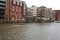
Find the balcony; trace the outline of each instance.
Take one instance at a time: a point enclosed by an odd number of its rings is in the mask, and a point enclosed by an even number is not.
[[[1,3],[0,1],[0,5],[2,5],[6,6],[6,4],[5,3]]]
[[[0,0],[0,3],[6,3],[6,0]]]
[[[5,7],[0,7],[0,9],[3,9],[4,11]]]

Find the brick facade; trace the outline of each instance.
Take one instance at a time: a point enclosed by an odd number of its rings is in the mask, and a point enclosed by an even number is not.
[[[6,21],[19,22],[21,21],[22,15],[22,6],[20,6],[20,2],[18,6],[17,4],[17,0],[14,5],[13,0],[6,0],[6,13],[5,17]]]
[[[60,10],[55,10],[56,14],[56,21],[60,21]]]

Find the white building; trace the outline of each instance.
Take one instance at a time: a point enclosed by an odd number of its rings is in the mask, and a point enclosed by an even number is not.
[[[37,7],[33,5],[34,6],[30,7],[32,10],[33,16],[37,16]]]
[[[32,22],[33,18],[32,9],[31,9],[27,7],[27,14],[28,22]]]

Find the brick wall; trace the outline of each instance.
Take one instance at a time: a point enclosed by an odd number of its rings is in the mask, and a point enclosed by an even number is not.
[[[13,0],[6,0],[6,13],[5,17],[6,21],[15,21],[13,22],[21,21],[22,15],[22,6],[20,6],[20,2],[18,6],[17,4],[17,0],[15,5],[14,3],[13,5]]]
[[[56,21],[60,21],[60,10],[55,10],[56,14]]]

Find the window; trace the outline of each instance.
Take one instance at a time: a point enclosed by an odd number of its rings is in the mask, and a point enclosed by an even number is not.
[[[14,13],[11,13],[12,17],[14,17]]]
[[[18,11],[21,12],[21,10]]]
[[[11,19],[14,20],[14,18]]]
[[[3,3],[0,2],[1,7],[2,6],[5,6],[7,4]]]
[[[16,15],[16,20],[18,20],[18,17]]]
[[[21,18],[23,17],[19,16],[19,20],[23,19]]]
[[[20,3],[20,6],[22,6],[22,3]]]
[[[16,4],[16,2],[17,1],[13,0],[13,4]]]
[[[18,6],[16,6],[16,12],[18,12]]]
[[[12,10],[14,13],[14,6],[12,6]]]
[[[17,5],[19,5],[19,1],[17,1]]]
[[[19,20],[21,20],[20,17]]]

